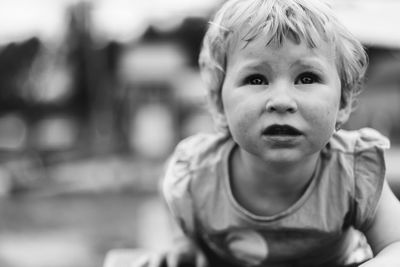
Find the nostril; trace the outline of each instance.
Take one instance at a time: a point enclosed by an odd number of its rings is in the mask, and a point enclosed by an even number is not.
[[[269,93],[266,97],[265,107],[268,112],[287,113],[295,113],[297,110],[297,101],[295,96],[291,90],[290,86],[286,84],[279,85],[270,88]]]
[[[288,113],[295,113],[297,109],[297,108],[295,103],[280,103],[274,102],[276,103],[269,102],[271,103],[267,103],[266,108],[267,111],[269,112]]]

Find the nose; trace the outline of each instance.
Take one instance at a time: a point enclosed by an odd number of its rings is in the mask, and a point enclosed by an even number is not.
[[[270,88],[270,94],[267,100],[266,105],[266,109],[268,112],[285,113],[294,113],[296,112],[298,108],[292,90],[287,86],[277,86],[274,88]]]

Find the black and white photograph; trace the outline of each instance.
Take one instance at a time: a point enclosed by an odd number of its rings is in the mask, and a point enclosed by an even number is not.
[[[0,0],[0,267],[400,267],[400,42],[400,0]]]

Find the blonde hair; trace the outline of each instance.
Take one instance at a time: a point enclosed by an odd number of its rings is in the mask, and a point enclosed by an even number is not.
[[[227,57],[233,42],[240,40],[245,44],[250,42],[262,33],[271,37],[266,44],[280,46],[286,37],[298,43],[303,41],[311,48],[316,48],[321,40],[330,43],[335,50],[337,67],[341,81],[342,92],[341,101],[342,106],[352,105],[353,97],[360,91],[362,81],[368,62],[366,54],[362,45],[336,18],[329,6],[321,0],[230,0],[224,4],[216,14],[214,20],[209,23],[209,28],[205,35],[199,59],[200,70],[207,87],[207,94],[212,114],[216,125],[219,130],[229,132],[226,123],[222,118],[223,110],[221,95],[221,91],[225,76]]]

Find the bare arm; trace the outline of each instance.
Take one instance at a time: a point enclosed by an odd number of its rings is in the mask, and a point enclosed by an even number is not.
[[[385,181],[381,197],[379,201],[377,211],[375,217],[371,226],[365,233],[369,243],[374,253],[375,257],[361,266],[362,267],[396,267],[400,266],[400,203],[391,190],[387,182]]]

